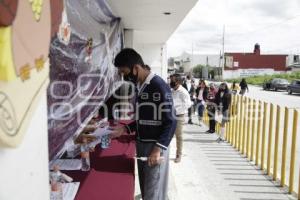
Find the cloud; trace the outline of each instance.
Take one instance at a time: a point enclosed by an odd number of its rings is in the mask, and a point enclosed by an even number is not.
[[[225,46],[226,51],[252,51],[255,43],[260,43],[262,47],[262,51],[269,52],[278,50],[278,53],[286,52],[290,53],[300,51],[300,45],[298,48],[297,44],[300,44],[300,38],[297,36],[300,31],[300,1],[298,0],[217,0],[200,0],[197,4],[184,20],[166,44],[168,44],[168,52],[170,56],[175,56],[180,54],[184,51],[190,51],[194,46],[194,51],[206,53],[213,53],[218,54],[222,46],[221,46],[223,27],[226,23]]]

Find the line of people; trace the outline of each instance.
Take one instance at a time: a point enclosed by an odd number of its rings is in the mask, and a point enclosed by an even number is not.
[[[182,153],[182,126],[184,122],[184,114],[187,113],[188,115],[188,124],[193,124],[192,117],[193,113],[197,112],[199,121],[198,125],[201,126],[203,125],[203,120],[205,109],[207,109],[209,120],[209,129],[205,132],[209,134],[215,133],[216,121],[217,116],[221,116],[219,121],[221,128],[221,132],[220,136],[217,140],[217,142],[224,141],[224,136],[226,123],[229,122],[230,112],[229,108],[231,103],[231,94],[237,94],[238,90],[236,83],[232,84],[230,90],[226,83],[221,83],[218,88],[214,83],[207,84],[205,80],[200,80],[198,86],[195,85],[195,81],[188,75],[184,81],[179,74],[175,74],[170,76],[170,85],[172,89],[172,94],[174,102],[177,117],[180,116],[180,120],[177,120],[177,126],[175,134],[177,141],[177,153],[176,157],[175,162],[180,162]],[[241,89],[240,94],[243,95],[248,88],[244,78],[240,84]],[[187,90],[183,90],[184,87]]]

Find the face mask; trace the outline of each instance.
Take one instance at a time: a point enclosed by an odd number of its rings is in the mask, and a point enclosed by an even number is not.
[[[170,85],[171,88],[175,88],[176,87],[176,83],[175,82],[171,82]]]
[[[133,72],[133,68],[132,68],[129,74],[125,75],[124,74],[124,79],[125,81],[129,81],[135,84],[137,83],[137,75],[134,75]]]

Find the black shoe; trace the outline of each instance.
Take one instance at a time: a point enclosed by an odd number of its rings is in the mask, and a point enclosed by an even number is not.
[[[209,133],[212,134],[216,132],[212,130],[211,129]]]
[[[208,131],[204,132],[208,134],[211,133],[211,130],[207,130]]]
[[[194,123],[190,120],[189,119],[188,124],[192,124]]]

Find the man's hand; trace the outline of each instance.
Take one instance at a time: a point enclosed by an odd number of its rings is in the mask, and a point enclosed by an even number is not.
[[[126,129],[124,125],[118,125],[116,126],[108,128],[113,131],[111,132],[110,137],[111,139],[119,137],[126,132]]]
[[[161,153],[161,149],[159,147],[155,146],[152,151],[149,157],[148,158],[148,165],[151,167],[157,165],[161,163],[162,159],[160,155]]]

